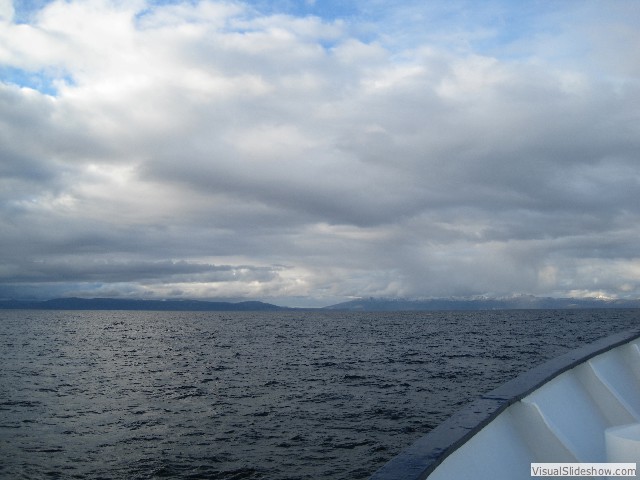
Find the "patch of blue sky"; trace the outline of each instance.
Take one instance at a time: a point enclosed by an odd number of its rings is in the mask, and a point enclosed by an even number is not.
[[[400,52],[424,45],[429,45],[448,50],[478,54],[508,59],[526,56],[529,52],[528,41],[540,34],[557,28],[555,14],[563,8],[546,0],[523,2],[512,0],[489,0],[483,3],[472,0],[431,1],[415,0],[404,0],[397,2],[382,0],[372,0],[365,3],[360,3],[359,19],[375,27],[379,37],[388,49]]]
[[[47,95],[56,96],[58,93],[58,85],[62,82],[68,84],[73,84],[73,80],[67,75],[57,76],[53,76],[44,71],[31,71],[9,66],[0,66],[0,82],[28,88],[35,90]]]
[[[544,2],[538,2],[515,4],[509,1],[495,2],[492,7],[485,10],[474,11],[471,7],[466,19],[459,25],[467,31],[480,33],[470,42],[475,52],[500,57],[515,57],[525,55],[529,49],[527,45],[541,35],[549,33],[558,28],[553,18],[555,7]]]
[[[53,1],[54,0],[14,0],[13,4],[14,8],[14,23],[30,23],[34,15],[40,10]]]
[[[358,1],[331,0],[246,0],[244,3],[254,8],[258,11],[265,14],[284,14],[303,17],[308,16],[315,16],[330,21],[337,19],[343,19],[358,15],[360,12]]]
[[[366,43],[378,40],[391,51],[401,52],[424,44],[437,45],[446,48],[456,48],[462,45],[479,53],[500,51],[504,45],[515,40],[527,30],[532,8],[520,5],[510,0],[496,0],[480,3],[470,0],[434,0],[426,2],[422,0],[270,0],[243,0],[244,4],[248,5],[259,14],[267,15],[284,14],[298,17],[315,16],[327,22],[343,20],[351,35]],[[324,48],[331,48],[332,42],[328,41]]]
[[[184,4],[191,5],[195,5],[201,2],[203,0],[147,0],[147,4],[151,6],[173,5]]]

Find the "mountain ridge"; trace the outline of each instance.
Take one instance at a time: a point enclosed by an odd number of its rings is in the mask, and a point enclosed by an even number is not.
[[[0,301],[0,309],[26,309],[49,310],[123,310],[146,311],[272,311],[289,310],[289,308],[258,301],[228,302],[220,302],[197,300],[153,300],[135,299],[66,297],[40,301],[8,300]]]
[[[383,298],[372,298],[356,299],[322,308],[328,310],[363,311],[426,311],[449,310],[497,310],[520,309],[576,309],[599,308],[640,308],[640,300],[627,300],[619,299],[613,300],[594,298],[569,298],[537,297],[528,295],[500,298],[438,298],[419,300],[397,298],[393,299]]]
[[[308,310],[329,311],[333,310],[352,311],[425,311],[452,310],[497,310],[520,309],[576,309],[599,308],[640,308],[640,299],[561,298],[521,295],[512,297],[496,298],[441,298],[419,299],[393,298],[361,298],[317,308],[300,308],[283,306],[257,301],[228,302],[187,299],[171,299],[161,300],[139,299],[63,297],[46,300],[0,300],[0,310],[14,309],[57,310],[121,310],[144,311],[277,311]]]

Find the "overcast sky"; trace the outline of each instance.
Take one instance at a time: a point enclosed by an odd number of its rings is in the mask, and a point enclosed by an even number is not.
[[[248,1],[0,0],[0,298],[47,298],[59,296],[115,296],[143,298],[257,299],[285,305],[326,305],[355,297],[433,297],[529,294],[544,296],[640,298],[640,3],[636,0],[585,1],[263,0]]]

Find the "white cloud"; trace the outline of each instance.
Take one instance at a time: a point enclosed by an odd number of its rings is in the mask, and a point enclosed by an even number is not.
[[[8,23],[12,22],[15,13],[12,0],[0,0],[0,23]]]
[[[517,47],[518,38],[499,48],[500,28],[493,34],[482,25],[457,24],[465,41],[448,43],[440,38],[447,16],[419,2],[377,6],[393,14],[394,22],[376,24],[376,15],[338,20],[280,14],[263,15],[246,4],[205,1],[153,6],[145,2],[91,1],[51,2],[26,24],[12,24],[10,3],[0,8],[6,20],[0,26],[0,64],[18,73],[0,84],[0,241],[4,291],[16,292],[19,270],[26,265],[51,265],[37,277],[46,285],[68,282],[68,291],[79,292],[84,277],[62,272],[60,257],[97,269],[92,259],[101,258],[118,271],[129,272],[117,259],[145,262],[185,261],[190,264],[246,265],[251,272],[271,272],[264,277],[174,278],[169,270],[156,280],[105,275],[104,286],[86,285],[90,292],[123,290],[126,294],[281,298],[386,295],[424,296],[523,293],[563,295],[572,292],[603,292],[611,296],[637,296],[640,280],[635,270],[620,267],[637,264],[638,172],[637,71],[620,65],[636,57],[629,19],[638,13],[630,3],[627,25],[620,16],[599,28],[619,35],[588,34],[593,49],[565,65],[546,50],[554,37],[567,53],[584,39],[594,12],[584,11],[574,29],[565,22],[573,6],[527,18],[530,34],[539,21],[556,21],[564,30],[556,34],[552,25],[534,39],[524,54],[499,56]],[[54,94],[20,86],[19,71],[40,72],[58,88]],[[435,23],[433,36],[395,30],[407,13]],[[599,64],[612,67],[609,75],[594,74]],[[497,17],[497,10],[474,16],[476,20]],[[602,54],[614,50],[617,61]],[[598,277],[595,287],[585,279]]]

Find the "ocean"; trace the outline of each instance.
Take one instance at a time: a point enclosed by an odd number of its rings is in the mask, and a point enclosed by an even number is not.
[[[601,337],[640,325],[640,310],[601,310],[530,310],[455,312],[348,312],[326,311],[250,312],[32,311],[0,310],[0,477],[10,479],[257,479],[365,479],[380,466],[468,402],[538,364]]]

